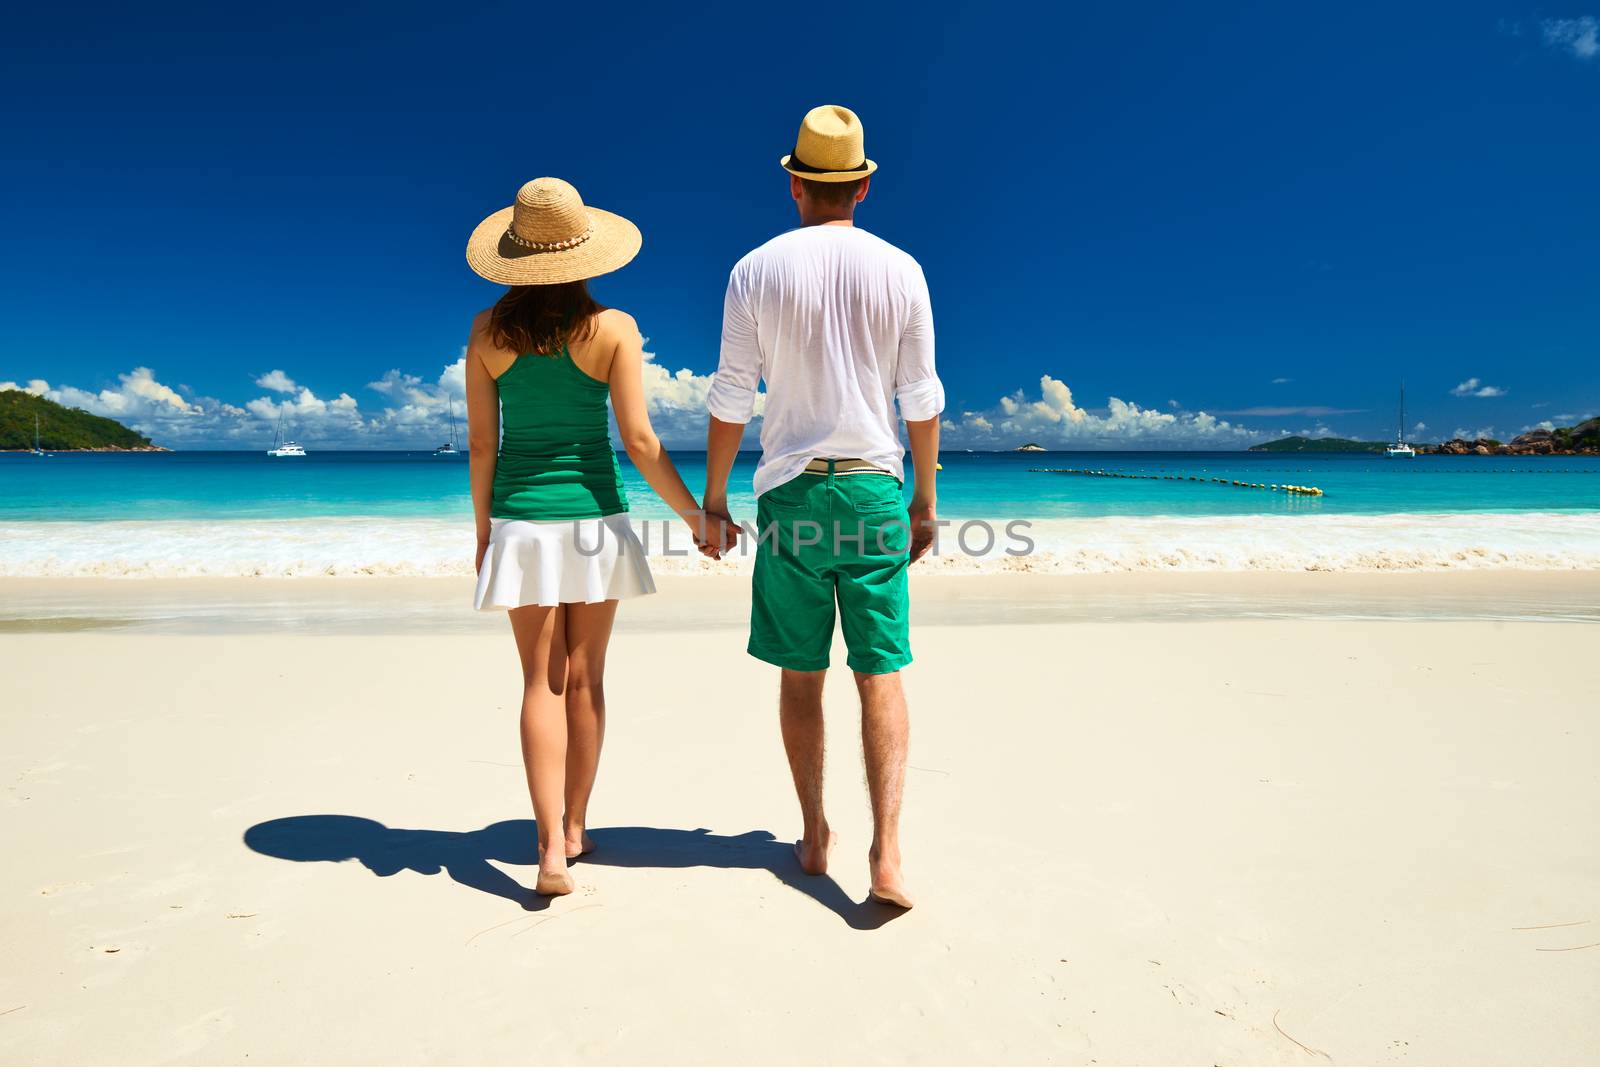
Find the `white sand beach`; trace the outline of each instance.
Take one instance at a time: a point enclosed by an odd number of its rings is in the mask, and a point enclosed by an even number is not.
[[[830,878],[803,877],[788,850],[799,825],[775,722],[773,671],[742,654],[740,582],[676,585],[624,617],[612,649],[611,726],[593,813],[597,851],[576,866],[579,892],[551,903],[531,896],[534,833],[515,741],[516,666],[502,619],[450,633],[413,617],[415,587],[377,581],[340,587],[397,621],[387,632],[229,625],[225,612],[180,631],[99,625],[151,590],[147,583],[0,587],[17,617],[0,635],[4,866],[0,868],[0,1062],[17,1063],[611,1062],[615,1063],[1590,1064],[1600,1043],[1600,864],[1593,623],[1234,618],[1156,622],[1193,589],[1163,599],[1145,585],[1077,586],[1087,598],[1157,597],[1141,618],[1063,621],[1001,578],[921,579],[905,846],[918,908],[903,915],[865,902],[867,823],[848,675],[830,681],[830,814],[842,838]],[[1374,578],[1331,575],[1279,587],[1284,597],[1326,595],[1371,604]],[[1494,577],[1493,595],[1539,602],[1546,577],[1590,596],[1595,574]],[[1400,595],[1448,598],[1468,576],[1438,576]],[[236,603],[282,593],[246,580],[227,587]]]

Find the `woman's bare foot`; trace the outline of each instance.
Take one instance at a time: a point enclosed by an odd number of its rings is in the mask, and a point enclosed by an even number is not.
[[[582,827],[566,830],[565,841],[565,854],[568,859],[573,859],[593,850],[595,846],[591,838]]]
[[[795,842],[794,847],[795,854],[803,871],[810,875],[821,875],[826,873],[829,858],[838,836],[825,828],[816,840],[804,838]]]
[[[575,884],[571,876],[564,868],[559,871],[549,871],[541,866],[536,884],[536,892],[541,895],[550,896],[564,895],[572,893],[575,888]]]
[[[870,896],[872,900],[910,910],[915,905],[905,887],[897,856],[892,859],[869,852],[869,867],[871,878]]]
[[[552,847],[540,849],[538,877],[536,883],[536,892],[542,895],[551,896],[571,894],[576,886],[567,869],[564,851],[558,852]]]

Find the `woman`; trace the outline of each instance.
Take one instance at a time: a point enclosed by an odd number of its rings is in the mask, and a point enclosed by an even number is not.
[[[642,245],[639,230],[624,218],[584,206],[576,189],[560,179],[540,178],[521,187],[515,205],[493,214],[475,229],[467,248],[468,263],[480,276],[512,287],[474,322],[465,360],[471,483],[477,531],[478,609],[508,610],[523,670],[522,751],[538,829],[540,857],[537,892],[551,896],[573,891],[566,861],[593,847],[584,829],[604,731],[605,709],[603,682],[606,651],[619,600],[655,591],[644,552],[626,516],[628,506],[606,419],[608,394],[630,459],[661,498],[690,525],[703,552],[716,556],[725,545],[704,542],[699,507],[655,435],[648,417],[642,383],[642,339],[632,317],[594,302],[584,280],[616,270],[631,260]]]

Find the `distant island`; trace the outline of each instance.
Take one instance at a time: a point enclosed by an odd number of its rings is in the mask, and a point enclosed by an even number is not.
[[[1382,453],[1387,446],[1384,442],[1363,441],[1334,437],[1310,438],[1299,436],[1291,436],[1280,440],[1251,446],[1247,451],[1256,452],[1315,452]]]
[[[44,451],[102,451],[107,452],[168,451],[153,444],[149,438],[111,419],[66,406],[21,390],[0,390],[0,451],[28,451],[34,447],[36,419],[40,446]]]
[[[1518,436],[1507,443],[1491,438],[1462,439],[1456,438],[1437,444],[1418,444],[1414,446],[1418,454],[1456,455],[1600,455],[1600,417],[1595,417],[1575,426],[1533,430]],[[1334,437],[1314,438],[1292,436],[1280,440],[1251,446],[1249,452],[1314,452],[1383,453],[1388,446],[1386,442],[1361,441]]]
[[[1033,442],[1029,442],[1018,447],[1013,451],[1020,452],[1044,452],[1048,450],[1038,444]]]

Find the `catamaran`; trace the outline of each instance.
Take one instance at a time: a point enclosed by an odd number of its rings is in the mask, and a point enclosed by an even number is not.
[[[1403,382],[1400,390],[1399,421],[1395,443],[1387,447],[1386,452],[1389,457],[1415,457],[1415,451],[1404,439],[1405,417],[1405,398]]]
[[[303,446],[287,439],[286,434],[286,413],[280,411],[280,417],[275,436],[273,448],[267,450],[266,455],[270,457],[282,458],[305,457],[307,454]]]
[[[49,454],[42,450],[40,443],[40,426],[38,414],[35,415],[35,426],[34,443],[30,453],[39,457],[45,457]]]
[[[453,405],[453,399],[449,401],[450,439],[432,454],[439,456],[454,456],[459,455],[457,422],[454,416]]]

